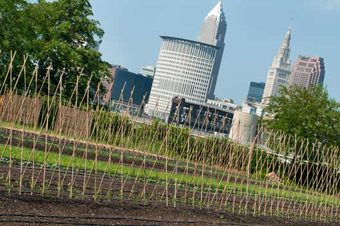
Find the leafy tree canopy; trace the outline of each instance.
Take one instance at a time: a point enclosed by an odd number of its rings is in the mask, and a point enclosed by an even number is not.
[[[51,65],[50,77],[51,81],[51,90],[53,93],[60,78],[61,71],[65,70],[63,77],[63,95],[66,99],[70,96],[74,87],[78,76],[82,72],[79,85],[79,97],[84,94],[89,79],[92,74],[91,88],[96,89],[97,85],[101,78],[108,74],[108,64],[101,59],[101,54],[93,49],[97,44],[95,40],[96,37],[100,42],[105,32],[99,27],[99,22],[91,18],[93,14],[89,0],[60,0],[49,2],[42,0],[35,2],[23,0],[8,0],[0,2],[0,49],[2,53],[0,57],[0,75],[2,80],[6,73],[11,51],[16,52],[16,56],[13,70],[19,71],[18,65],[22,65],[24,55],[29,55],[28,66],[28,71],[32,72],[37,65],[38,67],[38,83],[41,85],[48,68]],[[47,92],[47,86],[44,86],[42,91]],[[19,73],[13,73],[14,79]]]
[[[283,87],[280,92],[280,95],[276,97],[272,97],[269,104],[265,110],[268,114],[272,116],[272,119],[266,121],[268,127],[271,129],[283,131],[290,134],[295,134],[302,138],[307,138],[311,143],[320,142],[323,144],[340,146],[340,104],[333,99],[329,98],[327,90],[321,86],[313,87],[310,90],[300,86],[290,86],[289,88]]]

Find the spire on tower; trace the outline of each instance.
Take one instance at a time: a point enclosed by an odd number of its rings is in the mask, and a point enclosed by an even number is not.
[[[289,27],[284,40],[282,47],[286,48],[290,46],[291,36],[291,28],[292,30],[291,26]]]
[[[278,67],[290,69],[290,56],[291,48],[290,50],[291,32],[292,27],[289,27],[284,40],[278,51],[277,55],[274,58],[273,64],[272,67]]]
[[[225,17],[223,9],[222,3],[220,0],[215,7],[211,10],[207,16],[208,17],[215,17],[219,19],[223,19],[221,18],[225,19]]]
[[[274,59],[271,67],[268,72],[267,79],[262,99],[262,103],[265,107],[269,102],[270,96],[279,96],[280,92],[281,86],[286,86],[290,73],[290,66],[291,62],[290,57],[291,48],[290,50],[291,32],[291,27],[289,27],[285,37],[284,41],[280,47],[278,52]]]

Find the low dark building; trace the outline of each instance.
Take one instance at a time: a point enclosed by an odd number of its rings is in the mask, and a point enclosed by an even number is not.
[[[110,88],[113,80],[113,83],[111,93],[111,101],[115,102],[119,101],[123,103],[129,103],[130,97],[133,105],[141,105],[145,94],[145,103],[147,103],[149,96],[153,80],[153,78],[139,74],[134,73],[130,72],[126,69],[119,66],[116,66],[110,69],[110,71],[112,76],[111,81],[105,81],[104,85],[108,91]],[[109,92],[104,96],[104,101],[109,100]],[[132,90],[133,92],[132,99],[131,94]]]
[[[252,102],[256,102],[260,103],[262,102],[262,98],[265,86],[265,83],[261,82],[259,83],[255,82],[251,82],[250,85],[247,97],[247,101]]]
[[[211,133],[218,132],[228,134],[229,132],[233,117],[233,112],[227,110],[223,110],[212,107],[199,105],[186,102],[184,98],[176,97],[172,98],[172,102],[168,123],[171,124],[185,126],[199,130]]]

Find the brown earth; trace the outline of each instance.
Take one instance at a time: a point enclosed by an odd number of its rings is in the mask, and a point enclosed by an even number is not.
[[[201,209],[195,209],[187,207],[169,207],[151,204],[146,205],[130,202],[97,203],[92,201],[88,201],[52,198],[51,197],[23,196],[1,194],[0,199],[0,221],[1,225],[78,225],[175,225],[195,225],[199,226],[208,225],[340,225],[339,223],[323,222],[313,222],[295,221],[267,216],[251,216],[221,213],[209,210]],[[13,222],[5,222],[9,220]]]
[[[108,162],[109,158],[108,153],[126,153],[123,156],[124,165],[138,167],[143,164],[143,168],[165,172],[165,157],[143,152],[123,149],[113,149],[106,146],[108,145],[97,145],[89,144],[87,148],[93,152],[87,152],[87,159],[94,160],[96,157],[98,161]],[[48,153],[59,153],[61,147],[61,155],[73,155],[73,153],[78,157],[83,159],[85,158],[85,154],[84,150],[86,146],[83,142],[74,142],[65,138],[61,138],[60,149],[59,146],[59,141],[55,136],[49,135],[47,137],[48,146],[44,145],[46,137],[40,134],[38,138],[35,137],[33,132],[26,131],[24,135],[23,146],[27,148],[43,151],[47,148]],[[176,168],[176,173],[183,173],[201,175],[203,169],[205,177],[212,177],[220,180],[221,177],[226,178],[228,174],[233,176],[234,174],[221,169],[212,169],[208,166],[206,166],[202,169],[201,165],[172,159],[168,158],[168,163],[173,165],[167,165],[167,170],[170,172],[175,173],[175,169],[174,165],[176,164],[181,167]],[[12,141],[11,142],[12,146],[21,147],[22,143],[23,130],[12,130]],[[11,132],[8,128],[0,128],[2,135],[0,138],[0,144],[9,144],[9,135]],[[239,182],[248,179],[241,175],[237,174],[236,177],[229,177],[230,182]],[[120,163],[121,159],[116,156],[111,156],[111,163]],[[98,156],[92,151],[96,149],[98,150]],[[257,182],[249,181],[249,184],[253,185]],[[34,143],[33,140],[41,141],[38,143]],[[145,163],[141,158],[146,157]],[[32,140],[27,140],[27,138],[32,139]]]

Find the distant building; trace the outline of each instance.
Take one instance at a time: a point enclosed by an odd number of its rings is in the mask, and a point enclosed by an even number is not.
[[[252,102],[256,102],[260,103],[262,102],[262,98],[265,86],[265,83],[261,82],[259,83],[255,82],[251,82],[250,85],[247,97],[247,101]]]
[[[291,32],[291,28],[290,26],[286,35],[283,44],[281,45],[277,54],[274,58],[272,65],[269,70],[268,73],[262,100],[262,102],[265,106],[268,102],[270,97],[279,95],[279,91],[282,86],[286,86],[288,82],[288,78],[291,72],[290,67],[291,63],[290,56],[291,48],[290,50]]]
[[[216,46],[180,38],[165,36],[160,36],[163,39],[157,65],[157,69],[155,74],[148,105],[145,110],[148,115],[164,119],[168,118],[170,112],[172,97],[179,96],[183,98],[188,102],[199,105],[203,105],[206,101],[207,97],[208,89],[210,82],[217,48]]]
[[[151,77],[155,77],[154,76],[156,69],[155,67],[151,66],[145,66],[147,67],[142,67],[140,73],[140,74]]]
[[[222,109],[231,111],[235,111],[235,110],[240,108],[242,107],[234,103],[235,102],[231,99],[224,98],[226,99],[208,99],[207,101],[207,105],[213,107]]]
[[[323,84],[325,76],[325,70],[324,59],[320,57],[311,57],[299,56],[299,57],[292,67],[292,71],[289,79],[289,83],[290,85],[297,84],[295,85],[300,85],[308,89],[313,85],[315,86],[321,84]]]
[[[168,123],[178,125],[189,127],[198,131],[201,131],[209,133],[217,133],[228,134],[230,129],[231,124],[233,117],[233,112],[217,108],[189,103],[183,98],[177,97],[173,97],[170,108],[170,114],[168,119]]]
[[[107,92],[103,95],[103,99],[102,97],[104,103],[109,101],[111,99],[110,95],[111,95],[109,92],[113,83],[114,78],[116,74],[116,71],[119,70],[127,71],[129,70],[119,65],[110,65],[112,66],[108,69],[110,74],[110,76],[109,77],[102,80],[102,83],[106,91]]]
[[[251,113],[238,110],[234,112],[234,114],[232,124],[229,135],[229,139],[230,139],[241,144],[251,144],[254,140],[257,131],[258,119],[257,115]]]
[[[224,50],[225,44],[224,42],[227,29],[227,25],[226,20],[221,1],[209,12],[209,13],[205,18],[198,41],[201,42],[216,46],[218,47],[215,60],[213,67],[212,75],[208,89],[207,99],[213,99],[215,98],[214,94],[218,76],[222,58]]]
[[[251,114],[255,114],[260,117],[263,117],[264,115],[264,106],[261,104],[263,103],[255,102],[244,101],[242,104],[242,112],[245,112]]]
[[[111,96],[109,92],[103,97],[104,101],[108,101],[111,97],[111,100],[115,102],[119,101],[124,103],[128,103],[131,99],[132,100],[131,104],[136,105],[141,105],[145,94],[145,102],[149,101],[148,100],[152,84],[152,78],[143,75],[130,72],[126,69],[119,66],[115,66],[109,69],[112,77],[108,80],[104,81],[103,84],[107,91],[109,91],[111,86],[112,86],[111,91]],[[133,90],[133,96],[131,97],[131,93]]]

